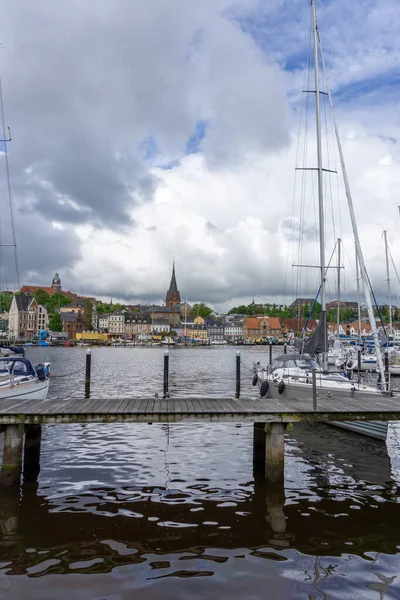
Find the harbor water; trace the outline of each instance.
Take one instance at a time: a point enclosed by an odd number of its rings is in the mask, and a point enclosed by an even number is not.
[[[295,424],[285,435],[285,484],[272,484],[253,472],[252,424],[180,423],[176,424],[95,424],[43,426],[39,481],[21,483],[20,489],[0,489],[0,600],[156,600],[232,600],[351,599],[392,600],[400,598],[400,427],[391,422],[386,444],[322,424]],[[91,397],[161,396],[163,381],[163,348],[93,348]],[[234,396],[236,347],[170,348],[170,396]],[[84,402],[85,348],[30,348],[28,354],[34,364],[49,358],[53,366],[49,398],[78,397]],[[252,387],[252,364],[255,359],[268,364],[269,347],[241,347],[243,396],[257,395],[258,391]]]

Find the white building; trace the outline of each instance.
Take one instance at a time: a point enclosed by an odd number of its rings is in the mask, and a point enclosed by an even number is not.
[[[100,314],[98,320],[98,328],[103,331],[107,329],[108,331],[109,329],[109,322],[110,314],[108,313],[102,313],[104,314]]]
[[[155,334],[159,334],[163,332],[165,332],[169,333],[171,329],[170,324],[167,319],[155,319],[153,322],[153,331]]]
[[[43,306],[38,304],[34,297],[24,294],[15,294],[11,304],[9,315],[8,334],[10,340],[32,340],[42,330],[47,329],[49,319],[47,309]]]
[[[224,328],[224,337],[226,340],[233,341],[233,340],[238,341],[242,340],[243,336],[243,322],[231,322],[226,324]]]
[[[125,317],[123,313],[119,311],[117,311],[109,315],[108,333],[115,335],[123,335],[125,332]]]

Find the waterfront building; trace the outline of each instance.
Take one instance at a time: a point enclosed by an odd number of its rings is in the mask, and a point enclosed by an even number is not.
[[[281,323],[278,317],[260,316],[253,317],[245,317],[243,324],[243,339],[264,339],[267,337],[280,337],[282,333]]]
[[[12,301],[9,313],[8,335],[10,340],[31,340],[38,335],[39,331],[46,329],[48,325],[48,313],[45,307],[38,304],[36,300],[31,296],[27,294],[15,294]]]
[[[125,332],[125,319],[124,315],[121,311],[117,311],[109,315],[109,327],[108,325],[109,333],[118,337],[123,335]]]
[[[223,322],[219,319],[211,318],[207,318],[206,321],[207,336],[210,341],[218,341],[220,342],[224,340],[224,326]]]
[[[110,313],[100,313],[98,317],[98,328],[102,331],[109,330],[109,323]]]
[[[224,338],[229,341],[241,341],[243,338],[243,321],[230,321],[225,323],[224,328]]]
[[[145,312],[150,314],[153,321],[160,319],[165,319],[169,322],[171,326],[175,326],[180,324],[181,320],[180,307],[179,305],[173,306],[144,305],[143,305],[141,305],[140,308],[141,312]]]
[[[153,321],[152,325],[153,333],[157,335],[163,332],[165,332],[169,333],[171,329],[170,322],[166,319],[157,319]]]
[[[125,327],[124,331],[125,337],[133,339],[137,336],[147,336],[152,333],[151,318],[149,313],[137,312],[124,313],[125,323]]]
[[[294,316],[298,316],[303,315],[305,310],[310,311],[313,304],[314,300],[313,298],[296,298],[296,300],[288,307],[293,309],[293,314]]]
[[[63,331],[67,334],[69,339],[76,339],[78,333],[82,333],[84,329],[83,315],[81,310],[75,308],[75,311],[61,311],[60,314],[63,324]]]

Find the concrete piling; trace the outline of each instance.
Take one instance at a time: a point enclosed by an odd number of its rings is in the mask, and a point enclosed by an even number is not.
[[[253,428],[253,471],[255,475],[265,475],[265,447],[266,441],[265,424],[262,422],[255,422]]]
[[[266,428],[265,461],[265,475],[268,480],[277,482],[278,481],[284,481],[284,441],[285,425],[282,423],[271,423]]]
[[[22,466],[22,450],[24,426],[22,425],[6,425],[4,436],[4,443],[3,456],[0,477],[0,484],[20,485],[20,481]]]
[[[25,428],[24,462],[23,467],[23,478],[27,481],[35,481],[40,473],[40,460],[41,438],[42,429],[40,425],[26,425]]]

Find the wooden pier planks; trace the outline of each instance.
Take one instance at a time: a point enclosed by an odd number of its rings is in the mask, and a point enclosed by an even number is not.
[[[185,398],[155,399],[151,397],[139,398],[65,399],[27,400],[3,400],[0,405],[0,424],[111,422],[138,422],[225,421],[272,422],[349,420],[400,420],[400,401],[395,398],[386,397],[370,399],[369,397],[319,401],[317,411],[312,411],[312,400],[244,398],[201,398],[197,397]]]

